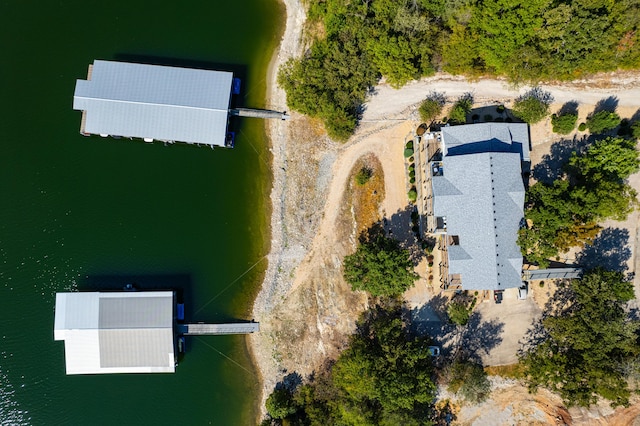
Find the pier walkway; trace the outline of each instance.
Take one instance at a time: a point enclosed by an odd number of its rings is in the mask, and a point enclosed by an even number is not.
[[[282,112],[270,110],[255,109],[245,108],[238,108],[234,109],[230,109],[228,114],[232,116],[247,117],[255,118],[272,119],[277,119],[286,120],[290,118],[290,117],[286,112]]]
[[[239,334],[248,334],[260,331],[259,330],[259,323],[253,322],[248,323],[237,323],[215,324],[198,323],[186,324],[178,324],[178,334],[186,336],[195,335],[216,335]]]

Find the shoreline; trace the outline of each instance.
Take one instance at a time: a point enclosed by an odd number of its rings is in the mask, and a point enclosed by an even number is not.
[[[283,288],[278,270],[282,263],[287,236],[283,223],[286,180],[286,156],[287,132],[285,122],[278,120],[270,120],[264,125],[269,142],[269,151],[271,155],[271,168],[270,217],[268,231],[270,242],[267,258],[268,264],[263,274],[263,279],[252,305],[252,317],[255,321],[262,322],[271,310],[272,302],[277,295],[284,295],[287,289]],[[306,17],[304,7],[299,0],[279,0],[285,9],[284,16],[285,29],[268,65],[265,100],[268,107],[278,109],[286,108],[286,94],[277,84],[277,74],[280,67],[286,60],[297,54],[301,46],[302,27]],[[266,414],[264,403],[268,394],[275,384],[277,368],[264,357],[259,333],[247,337],[247,348],[259,380],[258,387],[259,397],[255,404],[259,404],[256,411],[258,424]]]

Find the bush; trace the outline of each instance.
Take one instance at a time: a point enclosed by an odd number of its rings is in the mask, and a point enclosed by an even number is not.
[[[637,139],[640,139],[640,121],[635,121],[632,125],[631,123],[631,128],[632,136]]]
[[[369,181],[373,174],[373,171],[369,168],[365,166],[361,168],[358,172],[355,177],[355,179],[358,185],[363,186]]]
[[[410,164],[408,168],[409,172],[414,171],[415,171],[415,164],[413,163],[411,164]]]
[[[432,92],[421,104],[418,110],[421,120],[425,122],[431,122],[441,113],[446,101],[444,94],[436,92]]]
[[[282,388],[280,389],[276,389],[266,400],[265,406],[270,416],[275,419],[283,419],[293,414],[298,410],[294,402],[291,393],[286,389]]]
[[[614,112],[606,111],[599,111],[589,116],[587,120],[586,125],[590,132],[594,134],[598,134],[613,129],[619,125],[621,121],[619,115]]]
[[[408,192],[408,197],[411,202],[415,202],[417,199],[417,192],[415,187],[412,187]]]
[[[515,116],[530,124],[534,124],[542,120],[548,113],[550,104],[553,102],[553,96],[548,92],[543,91],[540,87],[534,87],[515,100],[512,111]]]
[[[586,123],[582,122],[584,123],[580,123],[579,127],[578,125],[578,130],[582,132],[584,132],[587,128],[587,127]]]
[[[408,141],[406,145],[405,144],[405,149],[413,149],[413,141]]]
[[[413,149],[407,148],[404,151],[404,156],[405,158],[409,158],[413,156],[414,152]]]
[[[450,112],[449,117],[449,122],[453,124],[465,124],[467,115],[470,112],[473,105],[473,95],[470,93],[465,93],[455,102]]]
[[[411,171],[410,170],[409,175],[410,178],[414,178],[415,176],[415,171]]]
[[[489,122],[493,121],[493,116],[490,114],[485,114],[483,118],[485,122]]]
[[[504,105],[500,105],[496,107],[496,112],[500,114],[502,114],[505,110],[505,109]]]
[[[411,177],[409,182],[411,183],[409,184],[415,184],[415,177]]]
[[[553,114],[551,118],[552,127],[554,133],[565,135],[571,133],[574,129],[578,118],[577,114],[572,114],[563,114],[561,115]]]
[[[471,118],[474,122],[475,121],[479,119],[479,115],[477,114],[473,114]]]
[[[447,313],[451,322],[457,325],[462,326],[466,325],[470,319],[471,310],[466,303],[459,301],[454,300],[448,305],[447,309]]]
[[[491,389],[491,385],[482,366],[470,361],[455,361],[450,369],[448,390],[461,396],[467,401],[474,405],[487,399]]]

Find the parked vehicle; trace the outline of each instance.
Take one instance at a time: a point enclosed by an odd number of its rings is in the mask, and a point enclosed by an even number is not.
[[[494,290],[494,300],[496,304],[500,304],[501,303],[503,298],[503,294],[504,290]]]
[[[428,350],[431,356],[436,357],[440,355],[440,347],[436,346],[430,346],[429,345]]]
[[[518,299],[520,300],[524,300],[527,298],[528,292],[528,283],[525,282],[522,286],[518,288]]]

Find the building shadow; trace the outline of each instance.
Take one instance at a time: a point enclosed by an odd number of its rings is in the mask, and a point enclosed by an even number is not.
[[[631,249],[629,245],[630,235],[627,229],[609,227],[602,230],[598,236],[594,239],[592,244],[586,245],[582,251],[578,254],[576,259],[578,264],[586,270],[592,269],[596,267],[601,267],[605,269],[620,272],[624,272],[627,268],[627,263],[631,256]]]
[[[448,346],[456,331],[456,326],[449,321],[446,310],[449,299],[439,294],[434,296],[425,304],[411,310],[407,310],[406,315],[410,321],[410,331],[413,335],[420,336],[429,336],[442,346]]]
[[[616,111],[619,103],[619,99],[615,96],[609,96],[598,101],[594,108],[593,114],[603,111],[614,112]]]
[[[591,137],[586,136],[580,137],[575,136],[571,139],[562,139],[551,146],[549,154],[545,154],[540,162],[533,167],[532,175],[535,180],[550,184],[564,174],[564,167],[568,162],[574,152],[581,152],[591,143]]]

